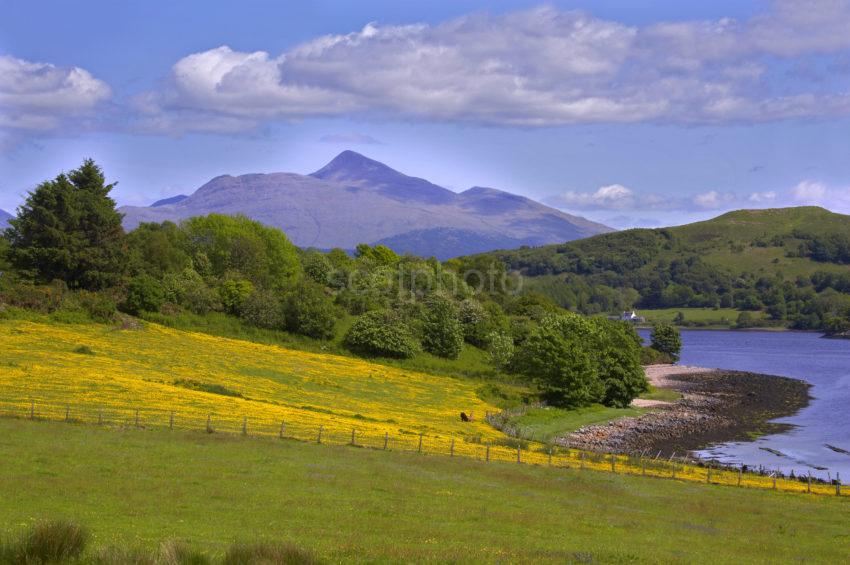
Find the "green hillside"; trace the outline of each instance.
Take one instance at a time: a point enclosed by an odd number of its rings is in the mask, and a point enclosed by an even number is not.
[[[479,261],[483,257],[501,260],[509,269],[525,275],[524,291],[536,291],[548,296],[561,306],[589,313],[609,312],[634,307],[649,309],[674,308],[733,308],[739,311],[764,312],[765,316],[743,316],[742,325],[765,318],[763,323],[808,328],[838,329],[850,315],[850,217],[816,207],[734,211],[707,221],[671,228],[626,230],[562,244],[495,252],[462,261]]]

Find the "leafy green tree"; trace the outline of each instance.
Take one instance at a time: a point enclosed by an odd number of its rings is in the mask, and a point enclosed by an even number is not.
[[[131,280],[128,286],[126,298],[121,309],[131,314],[137,315],[142,312],[157,312],[165,301],[165,292],[159,281],[148,275],[143,274],[136,277]]]
[[[653,326],[650,338],[652,348],[668,355],[676,362],[679,360],[682,347],[682,343],[679,330],[673,325],[666,323],[658,323]]]
[[[41,183],[27,198],[7,232],[11,244],[10,259],[17,268],[39,283],[47,283],[55,279],[63,280],[72,288],[96,290],[115,285],[121,278],[126,260],[126,242],[120,214],[115,210],[115,202],[108,196],[115,184],[107,184],[100,168],[89,158],[79,168],[67,174],[60,174],[54,180]]]
[[[284,301],[284,315],[287,329],[292,332],[319,339],[330,339],[334,337],[334,329],[338,314],[337,309],[325,293],[322,287],[311,281],[303,281],[297,285],[294,290],[286,294]]]
[[[399,262],[400,256],[387,246],[383,245],[378,245],[371,247],[366,244],[358,244],[356,247],[356,256],[360,259],[371,261],[378,265],[385,266],[391,266]]]
[[[185,232],[172,222],[166,221],[161,224],[153,223],[143,223],[128,234],[129,261],[131,274],[146,273],[161,279],[166,273],[178,273],[191,266],[191,259],[186,251],[187,247],[187,240]]]
[[[254,288],[250,281],[238,278],[232,278],[224,281],[219,287],[218,290],[222,305],[228,313],[235,314],[239,313],[243,303],[247,298],[253,292]]]
[[[597,326],[595,334],[597,341],[594,348],[598,365],[599,377],[604,387],[601,402],[607,406],[625,408],[640,394],[647,391],[649,387],[641,362],[641,347],[635,336],[634,328],[628,323],[611,321],[603,318],[593,318],[590,322]]]
[[[325,286],[330,285],[333,266],[329,258],[324,254],[317,251],[308,251],[302,256],[302,261],[304,273],[311,279],[317,283]]]
[[[344,341],[345,345],[351,350],[362,354],[398,358],[409,358],[416,354],[420,348],[408,325],[398,313],[392,310],[375,310],[359,316],[346,334]]]
[[[227,274],[235,271],[255,285],[277,290],[291,285],[300,270],[296,249],[283,232],[242,216],[228,216],[217,214],[191,218],[183,222],[182,227],[186,232],[190,254],[195,262],[195,267],[202,275],[223,278]]]
[[[497,370],[502,370],[509,366],[513,358],[516,348],[512,337],[506,333],[493,331],[488,336],[488,350],[490,361]]]
[[[596,358],[597,352],[593,350],[595,327],[587,319],[572,313],[546,316],[540,324],[524,341],[517,350],[513,363],[514,369],[526,376],[536,384],[547,401],[557,406],[575,407],[589,405],[602,399],[606,388],[599,378]]]
[[[455,359],[459,356],[463,346],[463,330],[459,321],[457,308],[451,300],[441,296],[433,296],[428,300],[423,318],[421,327],[422,333],[422,345],[425,350],[439,357]]]
[[[186,268],[180,273],[168,273],[163,276],[163,286],[165,291],[166,301],[184,307],[196,314],[203,315],[222,308],[219,295],[205,283],[201,275],[191,268]]]

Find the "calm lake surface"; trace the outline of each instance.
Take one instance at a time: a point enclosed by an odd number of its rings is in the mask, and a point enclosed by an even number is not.
[[[785,472],[804,473],[811,469],[813,475],[825,477],[839,473],[844,483],[850,482],[850,455],[834,452],[826,444],[850,451],[850,340],[823,339],[816,333],[786,332],[751,332],[682,330],[682,364],[746,371],[800,378],[812,384],[810,405],[794,416],[775,420],[797,426],[789,432],[762,437],[752,442],[718,444],[700,453],[726,463],[760,465]],[[780,456],[761,448],[775,449],[785,455]],[[641,335],[648,340],[648,331],[640,330]],[[819,470],[814,467],[822,467],[828,470]]]

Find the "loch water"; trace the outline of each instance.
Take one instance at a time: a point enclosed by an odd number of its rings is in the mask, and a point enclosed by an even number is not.
[[[824,339],[819,333],[797,332],[682,330],[683,349],[680,364],[745,371],[798,378],[811,383],[811,400],[808,406],[793,416],[782,418],[775,421],[794,425],[789,431],[761,437],[751,442],[733,442],[709,446],[699,454],[728,464],[759,466],[799,474],[811,471],[814,476],[835,478],[838,472],[845,484],[850,483],[850,339]],[[640,330],[641,335],[648,340],[648,331]],[[848,451],[843,453],[832,448]]]

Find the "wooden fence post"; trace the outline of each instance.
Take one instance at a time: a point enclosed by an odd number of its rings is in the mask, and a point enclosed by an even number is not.
[[[388,446],[388,441],[389,437],[388,436],[388,432],[385,432],[385,434],[383,446],[383,450],[386,451]]]
[[[211,414],[208,414],[208,417],[206,423],[206,432],[208,433],[212,433],[213,431],[211,424]]]
[[[615,464],[616,458],[615,460],[615,456],[612,452],[610,461],[611,463],[611,470],[612,472],[616,472]]]
[[[517,463],[521,463],[521,447],[518,443],[517,450]]]
[[[486,445],[485,456],[485,462],[489,462],[490,460],[490,445],[488,444]]]
[[[317,443],[321,444],[322,442],[323,425],[320,425],[318,432]]]
[[[283,439],[285,435],[285,431],[286,427],[285,421],[282,421],[281,424],[279,434],[279,438],[282,439]]]
[[[836,496],[841,496],[841,484],[840,473],[836,473]]]
[[[173,430],[174,424],[174,418],[175,414],[173,410],[170,411],[169,420],[169,429],[172,430]]]
[[[738,471],[737,486],[741,486],[742,481],[743,467],[742,467],[738,469]]]
[[[33,420],[35,419],[35,403],[36,402],[32,401],[31,402],[30,419]]]
[[[707,483],[711,483],[712,481],[712,467],[710,463],[709,463],[707,467]]]
[[[138,428],[139,426],[139,409],[135,409],[135,418],[134,416],[135,427]]]
[[[642,476],[646,476],[646,461],[644,457],[642,456],[641,455],[642,472]]]
[[[583,470],[584,468],[584,452],[582,451],[579,452],[580,465],[580,469]]]
[[[454,452],[455,440],[452,436],[450,448],[450,457],[452,457],[454,456]]]
[[[102,409],[99,409],[98,412],[98,424],[99,426],[103,424],[103,414]]]
[[[243,432],[241,432],[243,436],[247,436],[247,416],[243,416],[242,431]]]
[[[549,447],[548,456],[548,466],[552,467],[552,462],[553,448],[552,446]]]
[[[356,446],[355,435],[355,430],[356,429],[352,428],[351,435],[350,445],[354,446],[355,444]]]
[[[417,453],[422,453],[423,434],[422,431],[419,435],[419,437]]]
[[[773,490],[777,490],[777,479],[778,471],[775,471],[773,474]]]
[[[66,404],[65,422],[66,421],[67,423],[70,419],[70,408],[68,404]]]

